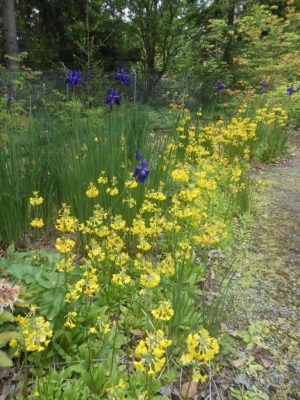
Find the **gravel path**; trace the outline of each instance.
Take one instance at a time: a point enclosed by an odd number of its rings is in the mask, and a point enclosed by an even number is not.
[[[224,369],[217,381],[219,392],[215,392],[214,399],[251,399],[300,400],[300,394],[300,130],[293,137],[293,154],[278,164],[264,167],[257,174],[257,178],[262,179],[267,183],[263,199],[257,207],[257,214],[237,248],[236,263],[238,270],[230,290],[235,299],[230,318],[227,322],[225,330],[229,329],[230,343],[237,346],[240,351],[239,355],[231,354],[232,359],[237,359],[238,368],[230,365]],[[258,392],[252,397],[233,397],[232,388],[245,394]]]

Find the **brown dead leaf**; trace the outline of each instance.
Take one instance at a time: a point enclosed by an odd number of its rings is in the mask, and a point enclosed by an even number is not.
[[[198,391],[198,385],[195,381],[191,381],[183,384],[181,390],[181,395],[185,398],[189,399],[193,399],[196,395]]]
[[[146,335],[146,332],[142,330],[136,329],[132,329],[131,328],[130,333],[136,336],[143,337],[147,336]]]
[[[286,271],[281,269],[277,269],[276,271],[275,269],[275,273],[282,276],[289,276],[289,272]]]
[[[228,328],[227,324],[223,323],[221,323],[221,333],[225,333],[229,332],[229,328]]]
[[[233,330],[228,329],[230,330],[228,330],[229,335],[235,338],[238,336],[237,332]]]
[[[247,360],[247,357],[245,356],[243,356],[239,358],[233,361],[232,360],[232,364],[235,368],[239,368],[243,365],[244,365]]]
[[[253,355],[254,357],[256,362],[260,364],[266,369],[270,368],[273,364],[274,366],[274,360],[270,355],[267,350],[262,348],[258,346],[255,346],[253,350]]]
[[[266,369],[267,369],[274,365],[274,362],[270,360],[264,359],[262,357],[261,362],[262,366]]]

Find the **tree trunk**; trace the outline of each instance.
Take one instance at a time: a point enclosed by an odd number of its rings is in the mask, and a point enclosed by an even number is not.
[[[233,29],[234,22],[235,18],[235,0],[230,0],[229,3],[227,13],[227,23],[229,28]],[[225,47],[224,54],[224,59],[229,65],[232,64],[232,59],[231,55],[233,48],[233,41],[232,37],[230,37]]]
[[[16,16],[14,0],[4,0],[3,5],[2,13],[3,19],[4,46],[5,55],[9,57],[17,57],[18,53],[17,31],[16,26]],[[12,69],[17,65],[16,61],[6,58],[6,65],[8,69]]]

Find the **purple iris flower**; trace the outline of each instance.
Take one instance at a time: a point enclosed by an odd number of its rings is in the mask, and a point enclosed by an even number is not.
[[[7,106],[11,106],[13,102],[13,96],[9,93],[7,96]]]
[[[123,67],[119,67],[118,66],[117,71],[116,75],[112,78],[115,80],[118,80],[122,82],[122,84],[127,86],[129,83],[129,77],[130,75],[128,71],[126,71]]]
[[[265,93],[264,92],[263,88],[261,88],[256,92],[261,95]]]
[[[72,86],[76,86],[82,84],[83,82],[81,73],[77,71],[72,71],[69,73],[67,73],[66,78],[66,84]]]
[[[152,170],[148,168],[148,163],[146,159],[145,159],[143,160],[142,160],[140,165],[136,166],[134,172],[133,176],[137,179],[139,183],[143,184],[149,175],[151,171]],[[142,158],[142,157],[141,153],[137,150],[136,151],[136,157],[139,162]]]
[[[265,87],[267,86],[267,82],[264,80],[263,80],[260,82],[260,86]]]
[[[216,89],[219,91],[220,91],[225,88],[225,85],[220,81],[218,81],[216,85]]]
[[[139,162],[142,158],[142,154],[137,150],[136,151],[136,158]]]
[[[119,91],[117,90],[113,90],[107,95],[106,100],[106,104],[110,105],[111,107],[114,104],[119,105],[121,104],[120,99]]]
[[[296,92],[292,83],[291,86],[290,85],[287,89],[287,94],[290,95],[291,95]]]

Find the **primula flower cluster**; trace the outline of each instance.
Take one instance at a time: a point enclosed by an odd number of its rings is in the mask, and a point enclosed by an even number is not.
[[[173,180],[176,182],[183,182],[187,183],[189,180],[189,174],[183,169],[177,169],[173,170],[171,175]]]
[[[219,350],[219,346],[218,341],[214,338],[210,337],[209,333],[206,329],[202,328],[197,333],[193,334],[189,334],[187,340],[187,346],[188,352],[180,358],[183,365],[192,365],[193,369],[193,380],[197,383],[200,379],[202,383],[206,380],[207,376],[202,374],[201,372],[206,365],[218,354]]]
[[[286,111],[280,107],[273,107],[270,111],[265,107],[261,108],[256,109],[256,116],[255,120],[259,123],[262,123],[266,125],[273,125],[277,123],[281,127],[285,127],[288,121],[288,116]]]
[[[26,351],[33,352],[40,352],[44,350],[49,344],[53,334],[53,332],[48,321],[45,320],[43,316],[36,316],[31,313],[25,317],[21,316],[16,316],[15,320],[20,327],[21,337],[21,348],[23,342]],[[11,347],[15,347],[10,343]]]
[[[154,317],[155,318],[159,320],[165,321],[169,321],[174,315],[174,311],[171,306],[171,302],[167,300],[165,300],[160,302],[157,308],[152,310],[151,312]]]
[[[39,229],[43,227],[44,226],[44,222],[42,218],[34,218],[30,223],[30,224],[33,228],[37,228]]]
[[[71,233],[75,232],[78,222],[77,218],[76,218],[72,216],[71,215],[70,207],[63,203],[62,205],[62,209],[58,212],[58,216],[55,227],[57,230],[63,233]]]
[[[168,347],[172,345],[172,341],[167,339],[163,331],[158,329],[157,332],[149,333],[145,339],[140,341],[134,352],[134,355],[136,359],[133,364],[136,370],[140,372],[145,373],[149,376],[153,376],[159,374],[166,362],[165,352]]]
[[[99,195],[99,191],[93,183],[90,183],[90,185],[88,189],[86,191],[86,196],[89,198],[94,198],[98,196]]]
[[[75,322],[77,318],[78,314],[76,311],[72,311],[68,313],[66,317],[67,319],[65,323],[64,324],[65,327],[71,329],[75,328],[76,326]]]
[[[91,266],[90,262],[86,262],[86,264],[82,268],[83,272],[82,276],[84,276],[76,282],[74,286],[70,287],[65,299],[68,304],[72,300],[77,301],[83,296],[90,298],[100,291],[100,287],[96,273],[96,269]]]
[[[37,191],[33,191],[33,197],[30,197],[29,200],[29,204],[32,206],[38,206],[43,204],[43,197],[39,196],[39,192]]]
[[[60,252],[62,254],[66,254],[71,252],[75,246],[75,241],[71,239],[65,237],[63,238],[58,238],[57,237],[55,246],[59,253]]]
[[[31,197],[29,198],[29,202],[30,206],[34,207],[34,208],[43,204],[43,197],[39,196],[39,192],[37,191],[33,191],[33,197]],[[40,217],[35,217],[30,223],[30,225],[34,228],[40,229],[44,226],[44,222],[42,218]]]

